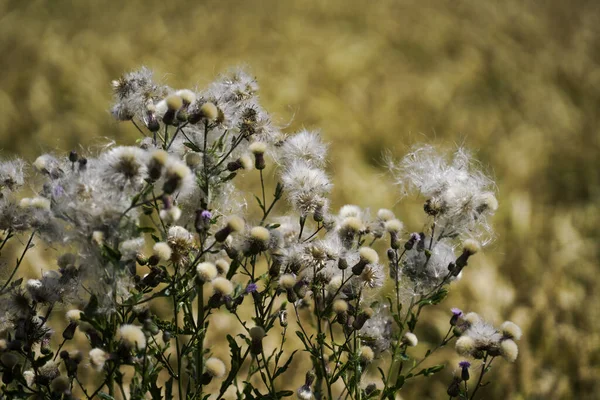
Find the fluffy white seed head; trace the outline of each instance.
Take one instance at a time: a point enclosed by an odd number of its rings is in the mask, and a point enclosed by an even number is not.
[[[377,218],[382,221],[387,221],[391,220],[395,218],[394,212],[388,209],[379,209],[377,214]]]
[[[104,232],[100,231],[94,231],[92,234],[92,241],[97,244],[95,245],[102,246],[104,243],[104,236],[105,238]]]
[[[214,357],[209,357],[205,362],[205,369],[206,371],[211,377],[219,379],[226,375],[226,367],[223,361],[218,358]]]
[[[157,164],[157,165],[164,166],[167,162],[169,158],[169,154],[165,151],[161,149],[152,152],[151,156],[151,160]]]
[[[476,313],[474,312],[470,312],[463,316],[463,320],[469,324],[469,325],[473,325],[481,321],[481,317]]]
[[[102,370],[105,364],[105,363],[108,359],[108,354],[103,350],[99,348],[95,348],[91,350],[90,349],[89,356],[91,365],[98,371]]]
[[[348,218],[350,217],[361,218],[362,214],[362,210],[358,206],[354,205],[345,205],[340,209],[339,216],[342,218]]]
[[[397,233],[401,232],[403,228],[403,224],[400,220],[396,219],[391,219],[387,221],[386,220],[385,225],[384,225],[387,232]]]
[[[219,259],[215,261],[215,266],[217,270],[218,274],[223,276],[226,275],[229,270],[230,266],[230,265],[226,260],[222,259]]]
[[[184,105],[188,105],[195,102],[196,98],[196,94],[192,91],[188,89],[184,89],[177,91],[175,94],[179,96],[182,100]]]
[[[516,359],[518,355],[518,347],[516,343],[512,340],[510,339],[505,339],[507,340],[503,340],[500,344],[500,351],[502,356],[509,362],[514,362]]]
[[[241,217],[237,216],[230,216],[227,220],[227,227],[233,231],[234,232],[239,232],[243,231],[245,225],[244,221]]]
[[[474,339],[469,336],[462,336],[457,339],[455,346],[457,353],[462,356],[470,356],[475,349],[476,344]]]
[[[361,260],[367,263],[371,264],[375,264],[379,261],[379,257],[376,251],[368,247],[361,247],[359,250],[359,255]]]
[[[159,215],[162,221],[166,224],[172,224],[176,222],[180,219],[182,214],[182,210],[180,208],[176,206],[172,206],[171,208],[161,210]]]
[[[207,120],[212,121],[216,120],[219,116],[219,112],[216,106],[211,102],[206,102],[200,107],[200,111],[201,113]]]
[[[501,332],[504,337],[509,339],[520,340],[521,336],[522,336],[522,332],[520,327],[514,323],[510,321],[505,321],[501,326]]]
[[[403,337],[402,342],[411,347],[413,347],[417,346],[418,342],[418,338],[417,337],[414,333],[408,332],[406,332]]]
[[[172,250],[168,244],[164,242],[157,242],[153,247],[153,251],[154,255],[158,257],[161,261],[167,261],[171,258],[172,254]]]
[[[350,232],[358,232],[364,229],[364,227],[362,222],[359,218],[355,217],[347,217],[346,219],[345,217],[340,225],[340,229]]]
[[[264,243],[268,242],[270,238],[270,234],[269,230],[265,228],[260,226],[256,226],[256,227],[251,228],[250,235],[253,240],[259,241]]]
[[[263,142],[259,142],[257,141],[250,144],[249,149],[253,154],[263,154],[265,153],[267,148],[267,144]]]
[[[209,282],[216,278],[218,273],[216,267],[213,263],[209,262],[202,262],[196,267],[196,271],[198,279],[202,282]]]
[[[80,310],[75,309],[67,311],[66,316],[67,320],[72,323],[75,322],[79,322],[81,319],[81,315],[84,313]]]
[[[335,300],[332,306],[334,312],[337,314],[343,313],[348,311],[349,307],[348,303],[344,300],[342,299],[338,299],[336,300]]]
[[[177,95],[174,94],[169,96],[165,99],[166,103],[168,109],[172,111],[176,111],[180,109],[183,105],[183,101],[181,97]]]
[[[254,167],[254,163],[251,157],[247,155],[244,155],[239,158],[239,161],[241,165],[244,170],[252,170]]]
[[[232,282],[227,279],[223,277],[217,277],[211,281],[211,284],[213,288],[214,292],[218,293],[224,296],[231,295],[233,292],[234,288]]]
[[[130,348],[136,348],[140,351],[146,347],[146,338],[144,333],[141,328],[135,325],[129,324],[124,324],[119,329],[119,338],[123,344]]]
[[[479,242],[473,239],[468,239],[463,242],[463,250],[467,253],[471,255],[473,255],[480,251],[481,247]]]
[[[279,286],[280,286],[285,289],[292,289],[296,282],[296,279],[294,275],[290,274],[283,274],[279,279]]]
[[[368,346],[362,346],[360,350],[360,356],[359,354],[360,360],[361,362],[367,364],[374,360],[375,354],[372,348]]]

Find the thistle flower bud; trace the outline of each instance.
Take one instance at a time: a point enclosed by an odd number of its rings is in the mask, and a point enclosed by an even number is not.
[[[412,249],[416,243],[417,244],[421,239],[421,235],[420,237],[419,233],[411,233],[408,240],[407,241],[404,246],[404,247],[407,251]]]
[[[453,308],[451,309],[452,315],[450,322],[451,327],[452,326],[456,326],[457,323],[459,319],[463,314],[462,310],[461,310],[457,308]]]
[[[249,330],[249,334],[251,338],[251,350],[252,354],[256,355],[261,353],[263,348],[262,345],[262,341],[266,334],[263,328],[259,326],[255,326]]]
[[[281,309],[279,312],[278,316],[279,318],[279,322],[280,326],[285,328],[286,327],[288,326],[287,313],[288,312],[284,309]]]
[[[243,230],[245,225],[243,219],[237,216],[232,216],[228,218],[228,219],[225,227],[215,233],[214,238],[219,242],[224,242],[231,233],[235,232],[239,232]]]
[[[193,169],[200,165],[202,161],[202,156],[198,153],[194,152],[190,152],[186,154],[185,159],[186,164],[189,168]]]
[[[357,315],[352,325],[354,329],[359,330],[363,327],[366,321],[372,317],[374,313],[373,309],[369,308],[365,308],[362,312]]]
[[[460,388],[461,378],[455,377],[454,377],[452,381],[447,390],[447,394],[451,397],[455,397],[459,396],[461,392]]]
[[[181,97],[176,95],[170,95],[165,99],[167,110],[163,116],[163,122],[167,125],[173,125],[175,119],[176,113],[183,105],[183,101]]]
[[[254,166],[252,159],[248,156],[244,155],[237,159],[237,160],[230,162],[227,164],[227,168],[230,172],[234,172],[240,169],[249,170],[251,170]]]
[[[460,369],[461,367],[461,379],[464,381],[468,381],[470,378],[469,371],[469,367],[472,365],[467,361],[462,361],[459,364]]]
[[[50,386],[52,392],[55,393],[65,393],[65,394],[70,392],[70,382],[68,378],[63,376],[58,376],[51,381]]]
[[[261,142],[254,142],[249,146],[249,150],[254,154],[255,160],[255,168],[258,170],[263,170],[266,166],[264,155],[267,147],[265,143]]]
[[[214,264],[207,262],[201,262],[196,268],[197,278],[200,284],[211,281],[217,277],[217,270]]]
[[[341,256],[338,260],[338,267],[340,270],[344,270],[348,268],[349,267],[348,263],[346,259],[342,257]]]
[[[153,181],[160,179],[164,167],[168,160],[169,156],[167,152],[163,150],[156,150],[150,155],[150,160],[148,164],[148,177]]]
[[[249,254],[258,254],[268,249],[269,241],[271,236],[269,230],[265,228],[260,226],[256,226],[251,229],[250,232],[248,251]]]
[[[167,194],[172,194],[181,187],[182,183],[185,179],[191,175],[191,171],[184,163],[180,162],[171,162],[167,167],[165,177],[165,182],[163,186],[163,191]]]
[[[368,247],[361,247],[359,250],[359,256],[360,258],[358,263],[353,266],[352,271],[354,275],[361,275],[365,267],[369,264],[376,264],[379,259],[378,255],[376,251]]]
[[[200,233],[206,232],[210,229],[212,217],[212,213],[207,210],[196,210],[196,216],[194,225],[197,232]]]

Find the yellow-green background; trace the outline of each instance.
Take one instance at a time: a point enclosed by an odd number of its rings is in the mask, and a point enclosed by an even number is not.
[[[393,207],[409,228],[420,229],[423,220],[411,197],[408,210],[399,200],[384,171],[381,154],[388,150],[398,158],[413,144],[423,141],[471,147],[497,180],[501,208],[493,221],[499,238],[472,266],[439,311],[430,313],[431,321],[445,321],[448,307],[455,305],[479,312],[497,324],[508,318],[520,324],[525,332],[515,366],[500,361],[492,373],[494,384],[485,390],[489,399],[591,399],[600,397],[600,294],[599,266],[600,132],[600,3],[593,0],[452,0],[418,1],[385,0],[287,1],[166,1],[0,0],[0,155],[20,154],[31,161],[42,151],[62,151],[103,143],[106,137],[132,144],[136,134],[134,127],[113,122],[109,113],[112,79],[143,64],[156,70],[158,77],[175,87],[206,84],[229,67],[245,63],[260,82],[262,102],[279,125],[289,125],[288,132],[304,127],[321,129],[333,152],[330,170],[336,185],[333,203]],[[450,369],[437,379],[405,387],[405,399],[443,398]]]

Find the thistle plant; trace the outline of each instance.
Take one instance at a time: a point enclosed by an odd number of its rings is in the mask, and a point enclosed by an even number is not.
[[[446,393],[452,398],[474,399],[497,356],[514,362],[521,329],[507,321],[498,330],[474,313],[449,312],[448,332],[439,344],[418,358],[413,349],[421,345],[415,332],[424,310],[443,301],[452,283],[468,272],[469,260],[494,237],[488,221],[497,208],[493,182],[461,147],[448,156],[431,146],[421,146],[399,161],[390,161],[391,172],[401,195],[416,191],[424,198],[425,229],[410,233],[390,209],[371,211],[351,204],[332,211],[329,198],[333,186],[326,171],[327,147],[317,132],[282,133],[259,103],[257,82],[242,70],[225,75],[203,90],[175,90],[154,81],[150,70],[140,69],[113,82],[115,119],[135,125],[141,137],[135,144],[40,156],[29,166],[18,158],[0,162],[0,220],[2,261],[8,271],[0,289],[0,370],[2,374],[2,397],[14,399],[127,398],[205,399],[209,398],[392,399],[413,380],[441,372],[445,365],[431,365],[429,357],[442,347],[453,344],[460,355],[472,361],[463,360]],[[25,279],[19,270],[32,247],[44,245],[55,253],[56,268],[42,272],[38,278]],[[15,262],[9,261],[7,243],[25,244]],[[235,320],[236,329],[223,328],[222,316]],[[248,197],[243,188],[249,180],[258,186]],[[228,358],[215,350],[227,343]],[[29,198],[23,194],[25,186],[35,188]]]

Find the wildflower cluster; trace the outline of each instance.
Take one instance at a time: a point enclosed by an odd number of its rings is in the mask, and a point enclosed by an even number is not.
[[[449,164],[431,147],[420,148],[393,167],[402,190],[417,189],[426,197],[425,208],[428,230],[409,233],[392,210],[381,209],[374,213],[353,204],[332,211],[329,198],[333,186],[326,171],[327,147],[317,132],[282,133],[258,102],[256,80],[240,70],[222,77],[202,91],[176,90],[156,82],[149,70],[143,68],[114,81],[114,118],[134,124],[142,136],[134,146],[109,146],[96,153],[43,154],[29,168],[19,159],[0,162],[0,252],[12,238],[27,237],[27,242],[0,291],[0,368],[5,398],[170,398],[281,398],[295,395],[300,399],[367,398],[392,398],[409,380],[441,371],[443,364],[417,369],[434,351],[455,340],[459,353],[482,361],[485,372],[498,354],[514,362],[520,330],[508,321],[498,331],[473,314],[454,311],[448,332],[440,344],[418,360],[410,350],[420,344],[415,332],[422,310],[445,299],[449,284],[460,277],[491,232],[487,220],[497,207],[491,180],[479,171],[462,148]],[[27,252],[42,241],[56,250],[56,268],[42,273],[38,279],[15,279]],[[254,213],[236,184],[241,177],[261,183],[255,197],[258,213]],[[292,388],[282,377],[301,369],[302,383]],[[214,336],[228,341],[230,357],[216,352]],[[24,198],[20,191],[28,171],[35,195]],[[235,331],[223,330],[219,317],[230,316],[237,326]]]

